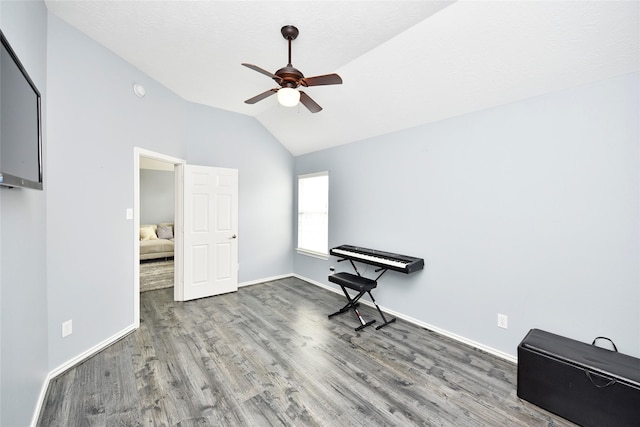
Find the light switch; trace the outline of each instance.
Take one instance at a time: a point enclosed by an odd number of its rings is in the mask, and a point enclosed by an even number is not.
[[[131,208],[127,208],[126,211],[126,219],[128,220],[132,220],[133,218],[133,209]]]

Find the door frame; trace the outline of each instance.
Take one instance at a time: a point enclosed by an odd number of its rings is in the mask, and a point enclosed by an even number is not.
[[[140,255],[139,251],[140,215],[140,158],[143,157],[168,163],[172,163],[174,167],[175,182],[174,231],[174,300],[178,301],[183,294],[183,276],[182,272],[183,264],[183,206],[184,198],[183,173],[186,160],[134,146],[134,184],[133,231],[132,240],[134,256],[133,280],[134,324],[136,330],[140,325]]]

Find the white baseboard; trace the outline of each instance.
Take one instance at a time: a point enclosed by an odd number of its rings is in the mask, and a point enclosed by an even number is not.
[[[42,387],[36,403],[36,407],[34,411],[30,425],[30,427],[36,427],[44,402],[48,388],[50,382],[53,378],[50,373],[48,373],[42,385]]]
[[[31,422],[30,426],[35,427],[41,412],[50,382],[59,375],[88,359],[107,347],[111,345],[137,329],[136,325],[130,325],[130,326],[117,333],[91,348],[62,364],[48,373],[43,384]]]
[[[512,363],[517,364],[517,357],[474,341],[459,335],[450,332],[443,329],[419,320],[413,318],[401,313],[380,306],[380,309],[384,312],[413,324],[432,331],[449,338],[485,352]],[[293,273],[293,276],[300,279],[340,295],[343,295],[340,289],[310,279]],[[369,301],[361,299],[360,302],[375,309],[375,305]]]
[[[284,279],[285,278],[294,276],[293,272],[288,274],[281,275],[250,281],[246,281],[238,284],[238,287],[242,287],[254,285],[276,280]]]

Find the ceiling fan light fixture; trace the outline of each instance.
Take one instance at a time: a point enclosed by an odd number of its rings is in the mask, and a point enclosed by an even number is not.
[[[293,88],[285,87],[278,90],[277,95],[279,104],[286,107],[293,107],[299,104],[300,96],[300,92]]]

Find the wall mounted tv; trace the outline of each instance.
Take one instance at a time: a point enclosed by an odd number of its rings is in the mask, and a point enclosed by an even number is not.
[[[43,190],[42,150],[41,98],[40,93],[5,37],[4,33],[0,32],[1,43],[0,62],[0,185],[8,187],[25,187]]]

